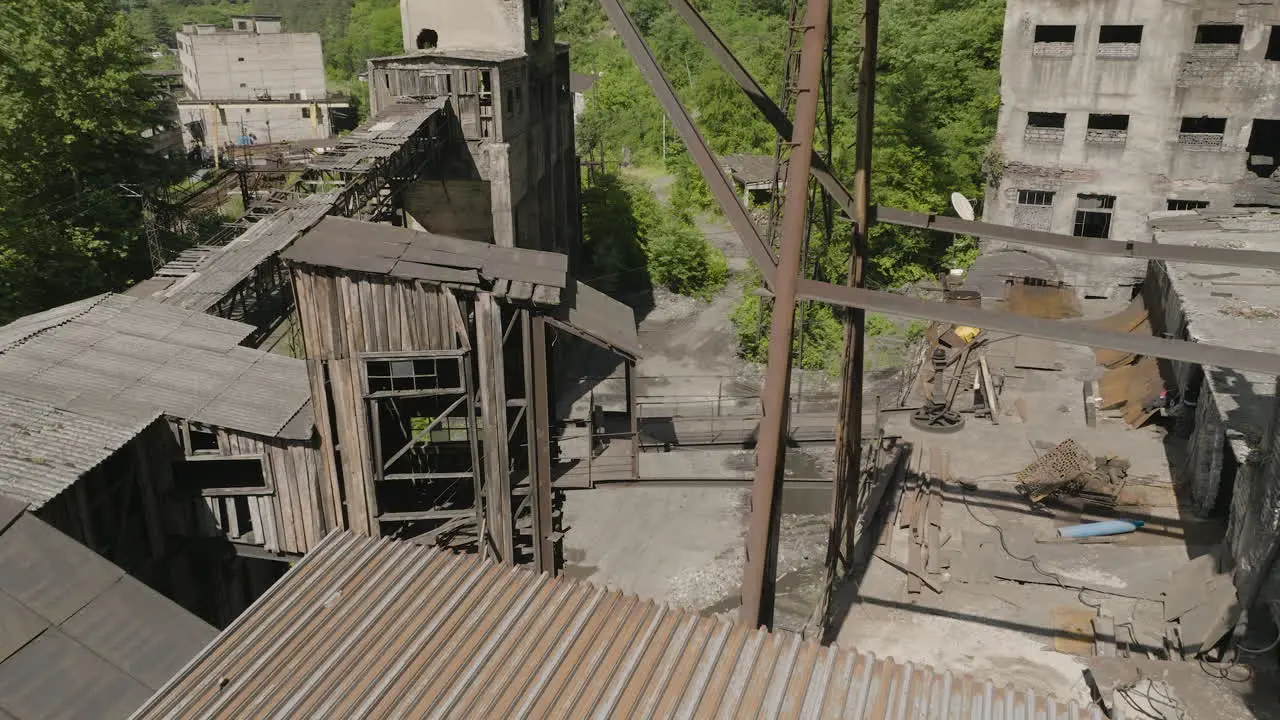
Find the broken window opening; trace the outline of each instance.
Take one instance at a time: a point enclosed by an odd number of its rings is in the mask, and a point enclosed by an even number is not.
[[[305,119],[310,119],[311,115],[310,108],[308,107],[301,108],[301,117]]]
[[[1087,128],[1095,130],[1112,130],[1127,131],[1129,124],[1129,116],[1118,114],[1090,114],[1088,118]]]
[[[428,28],[420,30],[416,38],[416,49],[423,50],[433,49],[437,47],[439,40],[438,32],[433,29]]]
[[[1197,26],[1194,43],[1198,45],[1239,45],[1242,40],[1243,25],[1207,24]]]
[[[491,94],[492,90],[492,72],[487,70],[485,71],[481,71],[480,76],[480,93],[483,95]]]
[[[1017,204],[1027,206],[1052,206],[1055,193],[1051,191],[1033,190],[1019,190]]]
[[[1269,39],[1264,58],[1269,61],[1280,61],[1280,25],[1270,27]]]
[[[1085,194],[1077,194],[1077,208],[1073,225],[1073,235],[1078,237],[1109,238],[1110,234],[1112,215],[1115,203],[1115,196]]]
[[[1253,122],[1247,149],[1247,169],[1262,178],[1271,178],[1280,164],[1280,120],[1256,118]]]
[[[1028,112],[1028,126],[1031,127],[1049,129],[1065,129],[1065,124],[1066,114],[1054,112]]]
[[[1123,145],[1127,139],[1127,131],[1129,123],[1129,116],[1117,114],[1089,114],[1086,131],[1086,143],[1100,145]]]
[[[1167,202],[1167,210],[1172,211],[1185,211],[1203,209],[1209,207],[1209,201],[1168,199]]]
[[[1141,44],[1143,25],[1102,25],[1099,32],[1099,44]]]
[[[259,456],[220,456],[204,458],[190,458],[185,461],[173,463],[173,475],[178,485],[195,490],[206,496],[245,494],[263,494],[271,492],[264,470],[263,458]]]
[[[456,356],[371,359],[366,359],[366,388],[369,396],[390,395],[424,395],[460,392],[464,389],[461,366],[461,358]]]
[[[1181,120],[1180,133],[1196,133],[1221,134],[1225,132],[1226,118],[1196,117],[1183,117]]]
[[[1036,25],[1034,33],[1034,42],[1039,43],[1073,43],[1075,39],[1076,26],[1072,25]]]
[[[206,454],[216,454],[220,452],[217,434],[213,429],[193,424],[187,422],[186,433],[186,441],[185,454],[189,456]]]

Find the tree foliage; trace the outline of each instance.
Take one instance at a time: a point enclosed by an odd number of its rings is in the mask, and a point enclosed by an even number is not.
[[[724,285],[728,277],[727,261],[719,250],[710,245],[686,215],[660,204],[648,185],[610,173],[595,179],[582,193],[583,258],[587,267],[585,280],[615,295],[628,295],[653,284],[681,294],[707,299]]]
[[[140,202],[128,196],[167,182],[161,163],[149,154],[141,131],[164,124],[154,84],[140,72],[145,62],[129,25],[111,0],[43,0],[19,8],[12,4],[0,8],[0,254],[0,321],[124,285],[149,271],[141,229]]]
[[[946,212],[951,191],[981,197],[984,183],[983,162],[994,131],[999,101],[999,57],[1004,14],[1003,0],[882,0],[874,148],[873,203],[927,212]],[[565,0],[557,31],[572,43],[574,68],[601,76],[579,132],[580,152],[617,161],[625,148],[633,162],[656,163],[666,155],[666,168],[676,176],[671,198],[677,211],[691,212],[713,206],[705,185],[670,129],[662,133],[662,115],[650,91],[600,13],[596,0]],[[715,152],[773,154],[775,136],[752,105],[693,38],[664,0],[630,0],[627,6],[671,82]],[[699,10],[767,91],[777,98],[782,81],[788,0],[700,0]],[[881,224],[872,229],[866,275],[872,287],[894,287],[925,278],[946,267],[970,263],[977,250],[973,240]],[[860,9],[857,2],[837,0],[834,4],[831,156],[838,175],[849,180],[853,171]],[[840,326],[830,310],[809,308],[799,323],[804,351],[799,363],[807,368],[827,365],[839,346]],[[734,316],[742,352],[748,359],[763,360],[770,310],[749,291]],[[831,243],[811,242],[811,260],[824,280],[843,281],[848,265],[850,226],[838,221]]]

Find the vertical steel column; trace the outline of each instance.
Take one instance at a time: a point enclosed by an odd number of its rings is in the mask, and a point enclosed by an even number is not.
[[[839,575],[847,572],[855,541],[854,534],[861,492],[861,456],[865,323],[865,311],[860,308],[850,308],[844,330],[843,376],[836,437],[836,464],[832,524],[827,553],[828,593]],[[847,285],[857,287],[863,286],[863,268],[870,223],[870,204],[875,85],[875,71],[877,59],[879,0],[864,0],[864,10],[858,92],[858,114],[856,130],[854,195],[855,212],[853,236]]]
[[[547,336],[547,323],[542,315],[534,315],[531,323],[526,321],[525,328],[530,334],[527,346],[531,351],[529,366],[532,374],[531,408],[527,412],[526,422],[532,422],[533,455],[536,459],[536,466],[531,468],[532,529],[536,572],[556,573],[552,538],[552,489],[549,422],[549,402]]]
[[[631,459],[631,479],[639,480],[639,459],[640,445],[638,407],[636,393],[635,363],[628,359],[624,362],[625,374],[625,391],[627,398],[627,411],[630,425]]]
[[[802,254],[808,219],[809,182],[826,35],[829,0],[809,0],[806,7],[799,75],[797,79],[795,118],[784,209],[778,268],[774,291],[775,297],[768,352],[768,367],[762,395],[762,412],[757,449],[757,466],[752,492],[752,508],[748,531],[740,617],[745,625],[773,627],[778,528],[783,477],[796,291],[802,267]]]

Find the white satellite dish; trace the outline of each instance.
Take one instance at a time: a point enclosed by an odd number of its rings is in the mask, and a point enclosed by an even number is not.
[[[970,201],[962,194],[958,192],[953,192],[950,196],[951,203],[959,217],[967,221],[973,221],[975,217],[974,209]]]

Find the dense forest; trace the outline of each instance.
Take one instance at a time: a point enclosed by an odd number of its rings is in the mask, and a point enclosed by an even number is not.
[[[173,35],[183,22],[223,22],[236,13],[282,14],[288,31],[318,31],[323,39],[330,89],[364,99],[358,76],[368,57],[400,52],[399,0],[43,0],[25,13],[7,3],[0,39],[0,149],[6,161],[0,184],[0,320],[125,284],[146,274],[140,208],[131,191],[173,181],[141,153],[138,132],[157,122],[156,98],[139,71],[152,61],[142,50],[173,44]],[[875,150],[875,203],[941,212],[952,190],[979,197],[998,106],[999,45],[1003,18],[1003,0],[883,0]],[[650,189],[633,179],[613,176],[584,192],[587,252],[601,283],[620,291],[639,266],[648,280],[687,294],[704,297],[727,281],[723,259],[692,228],[695,214],[712,208],[705,188],[644,82],[594,0],[558,0],[557,37],[571,43],[574,69],[599,76],[577,134],[582,155],[667,171],[675,177],[670,208],[659,207]],[[715,152],[773,154],[775,136],[662,0],[628,0],[630,9]],[[781,81],[788,9],[787,0],[699,0],[698,7],[766,88],[777,95]],[[920,279],[972,253],[972,248],[929,233],[878,225],[873,231],[869,282],[891,288]],[[841,176],[851,176],[858,36],[856,2],[835,2],[832,157]],[[839,342],[839,328],[829,310],[814,308],[804,322],[810,341],[803,364],[822,365]],[[848,258],[847,227],[838,227],[832,241],[814,246],[816,273],[840,281]],[[743,329],[744,355],[760,356],[755,329],[768,311],[750,291],[734,318]],[[65,77],[86,78],[74,84],[60,82]]]

